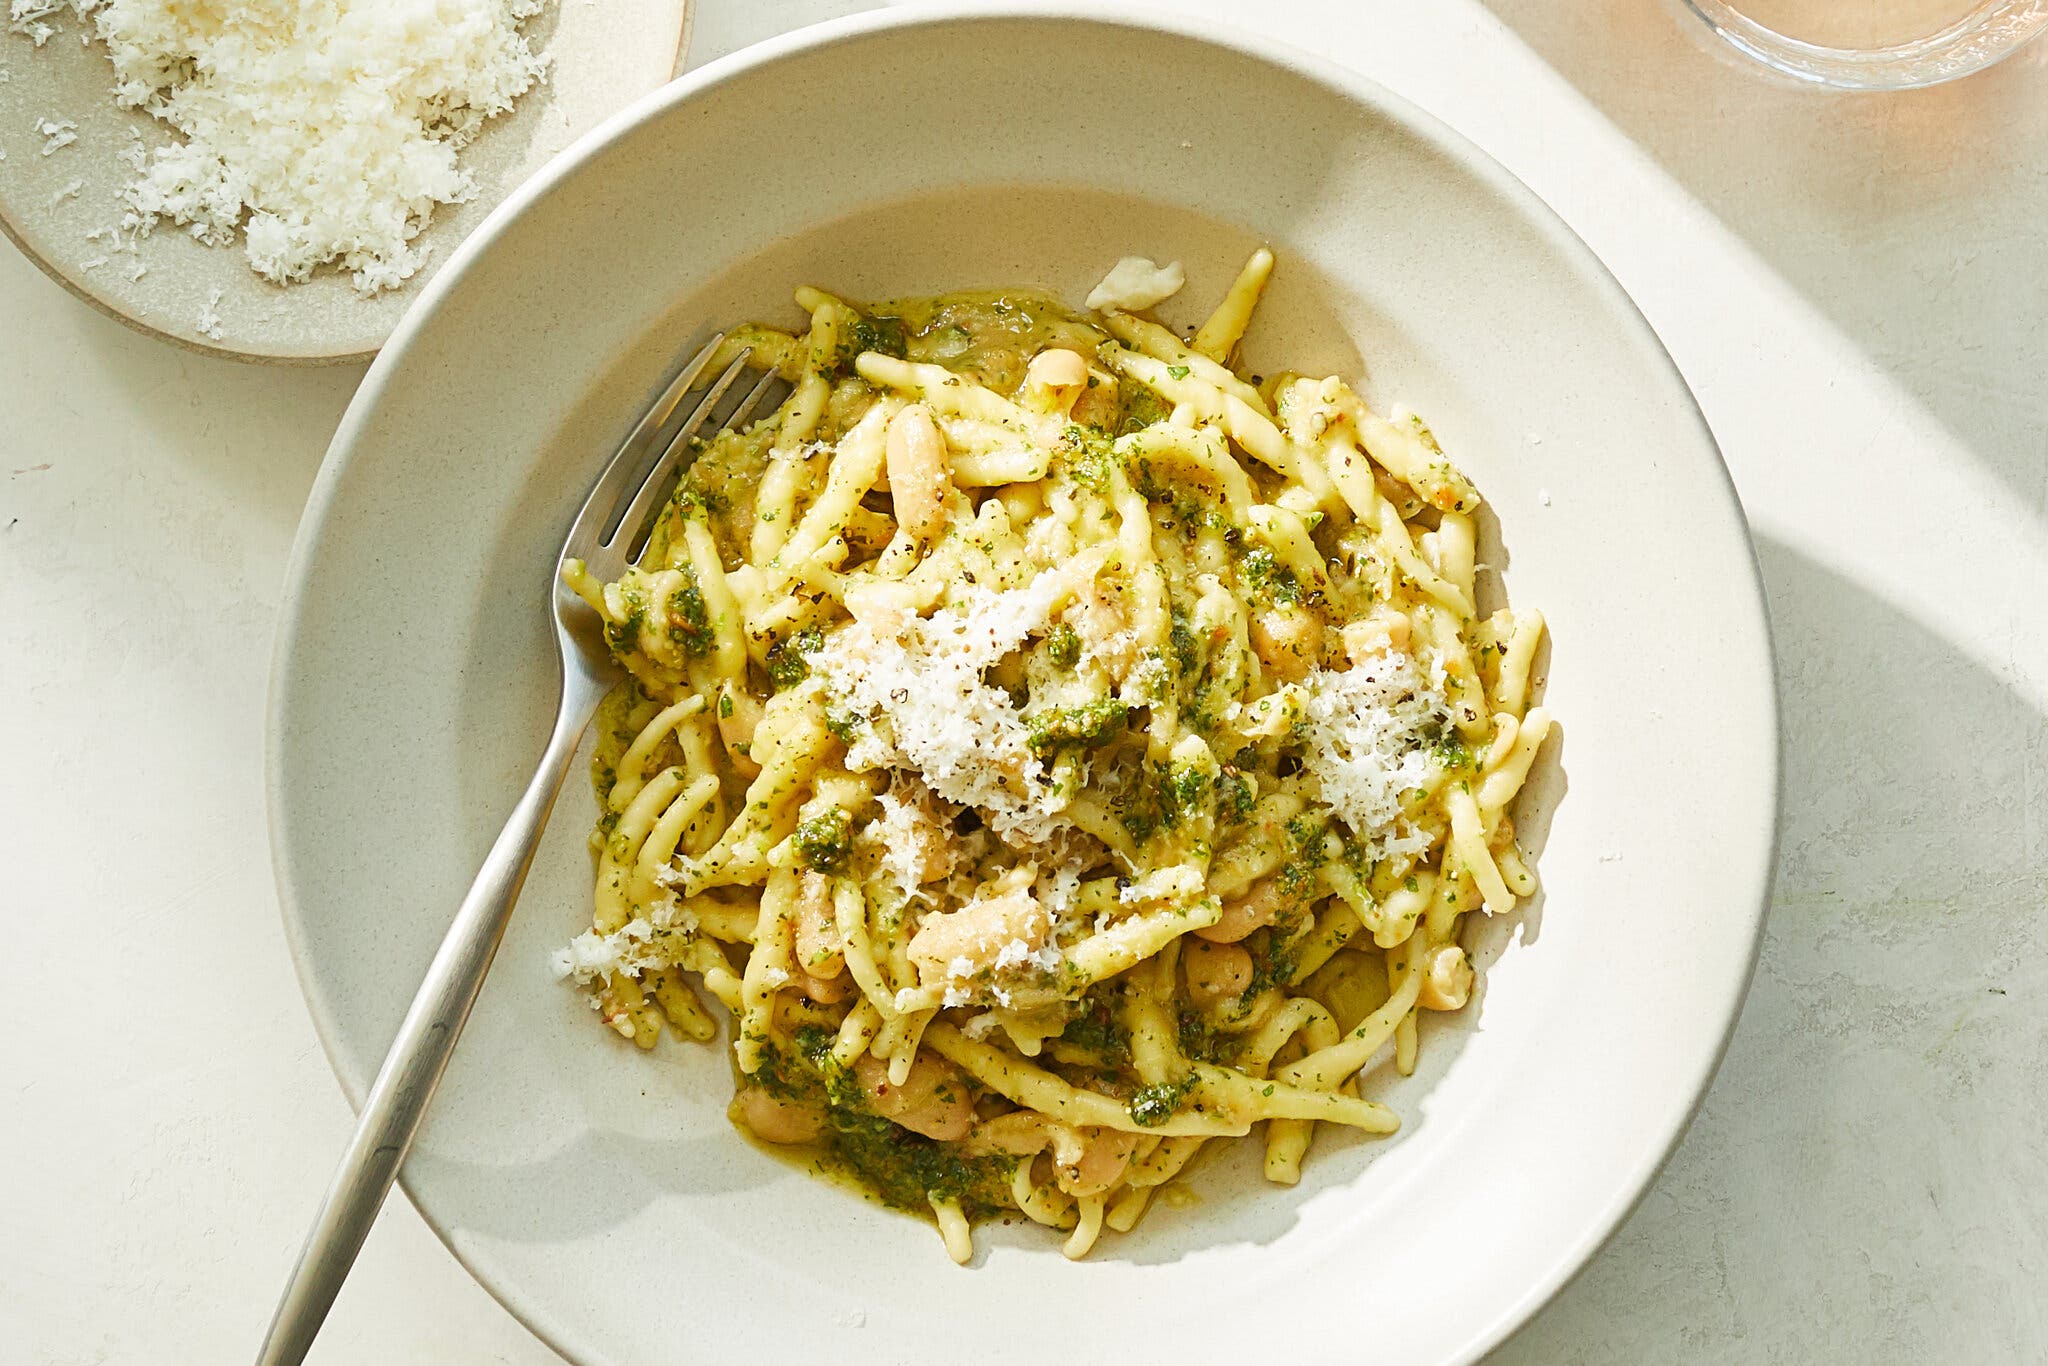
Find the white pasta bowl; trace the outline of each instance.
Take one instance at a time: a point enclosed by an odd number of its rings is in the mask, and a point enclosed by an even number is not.
[[[1434,120],[1361,79],[1245,35],[1164,18],[1052,12],[878,15],[807,31],[714,64],[615,117],[507,201],[436,278],[369,373],[323,467],[295,555],[272,692],[269,786],[280,895],[312,1012],[347,1092],[359,1099],[457,900],[538,754],[554,701],[545,579],[574,505],[691,333],[728,321],[788,319],[796,283],[871,299],[1006,282],[1044,286],[1075,302],[1124,253],[1185,261],[1190,322],[1262,240],[1281,261],[1246,348],[1250,363],[1361,377],[1368,398],[1422,411],[1498,517],[1483,548],[1514,603],[1541,606],[1553,632],[1545,702],[1560,724],[1523,816],[1546,892],[1522,913],[1487,926],[1485,989],[1465,1013],[1428,1020],[1415,1076],[1376,1073],[1368,1088],[1406,1120],[1392,1139],[1319,1137],[1297,1188],[1263,1183],[1251,1143],[1201,1164],[1192,1195],[1074,1264],[1035,1226],[983,1229],[975,1266],[956,1270],[930,1230],[749,1147],[724,1119],[732,1081],[723,1053],[670,1042],[646,1056],[604,1032],[548,967],[549,952],[589,923],[591,795],[578,781],[565,793],[497,965],[406,1172],[408,1191],[459,1257],[532,1329],[578,1363],[728,1362],[749,1355],[840,1361],[1262,1359],[1470,1362],[1561,1287],[1625,1215],[1675,1143],[1713,1072],[1750,977],[1772,860],[1777,727],[1766,618],[1742,515],[1706,427],[1656,337],[1589,251],[1527,189]]]

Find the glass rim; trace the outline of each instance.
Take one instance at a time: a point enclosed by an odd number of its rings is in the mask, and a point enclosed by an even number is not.
[[[1681,0],[1682,5],[1732,48],[1783,75],[1801,83],[1853,90],[1879,91],[1921,88],[1961,78],[1983,69],[2011,54],[2048,26],[2048,0],[1990,0],[1926,37],[1870,48],[1834,47],[1787,36],[1741,13],[1725,0]]]

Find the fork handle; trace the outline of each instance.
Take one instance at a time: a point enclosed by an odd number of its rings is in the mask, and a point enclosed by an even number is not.
[[[537,770],[492,846],[433,959],[370,1089],[353,1135],[281,1297],[258,1358],[259,1366],[298,1366],[310,1348],[396,1176],[476,998],[507,925],[551,809],[595,706],[566,679],[562,708]]]

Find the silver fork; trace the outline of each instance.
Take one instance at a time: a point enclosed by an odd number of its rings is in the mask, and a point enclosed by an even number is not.
[[[430,965],[366,1098],[358,1123],[282,1295],[258,1358],[259,1366],[296,1366],[309,1350],[404,1160],[502,938],[555,799],[596,708],[621,675],[605,643],[599,616],[567,587],[560,572],[565,561],[580,558],[599,582],[613,581],[639,556],[656,510],[665,503],[697,436],[746,369],[746,350],[711,380],[703,380],[724,336],[716,336],[687,361],[626,439],[579,510],[556,561],[550,596],[560,655],[560,700],[557,718],[537,769],[483,862]],[[714,424],[726,430],[742,427],[779,379],[773,367]]]

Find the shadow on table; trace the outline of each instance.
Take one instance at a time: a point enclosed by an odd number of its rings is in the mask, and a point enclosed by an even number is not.
[[[2038,150],[2048,138],[2048,41],[2037,43],[1992,69],[1948,86],[1896,94],[1848,94],[1775,85],[1671,5],[1632,0],[1482,0],[1507,26],[1943,422],[2034,510],[2048,506],[2048,393],[2040,381],[2042,320],[2048,317],[2048,273],[2041,270],[2048,187]]]
[[[1713,1091],[1677,1155],[1624,1229],[1569,1290],[1493,1358],[1493,1365],[1838,1361],[1842,1343],[1886,1344],[1882,1361],[2032,1359],[2048,1335],[2048,1307],[2033,1293],[2048,1262],[2048,989],[2048,719],[1914,623],[1786,545],[1767,539],[1759,546],[1781,653],[1786,775],[1778,887],[1754,988]]]

